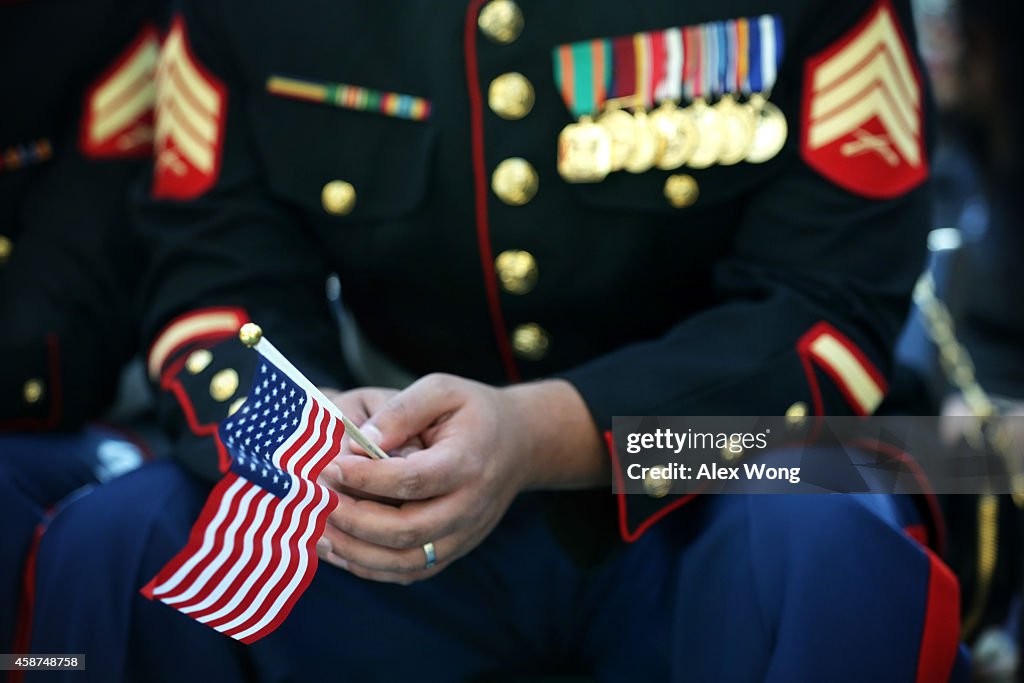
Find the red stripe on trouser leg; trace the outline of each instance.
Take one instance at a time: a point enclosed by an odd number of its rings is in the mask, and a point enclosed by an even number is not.
[[[928,546],[928,530],[926,524],[914,524],[903,528],[905,533],[923,546]]]
[[[929,567],[927,601],[918,659],[916,683],[937,683],[949,680],[955,661],[959,645],[960,617],[960,606],[959,585],[951,570],[929,549],[923,548],[927,555]]]
[[[32,622],[35,603],[35,566],[41,539],[47,527],[45,520],[36,526],[29,552],[26,558],[23,573],[23,586],[16,626],[15,638],[11,652],[15,654],[25,654],[29,652]],[[24,671],[11,671],[8,679],[9,683],[22,683],[24,679]]]

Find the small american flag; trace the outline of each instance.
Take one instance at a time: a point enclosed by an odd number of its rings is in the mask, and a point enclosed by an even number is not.
[[[146,597],[160,601],[236,640],[250,644],[272,632],[283,622],[312,579],[317,567],[316,543],[322,534],[329,514],[338,501],[330,490],[316,481],[319,474],[339,452],[346,421],[339,410],[286,360],[265,338],[254,346],[261,356],[249,395],[241,408],[219,425],[218,437],[232,460],[229,469],[212,491],[186,545],[141,591]]]

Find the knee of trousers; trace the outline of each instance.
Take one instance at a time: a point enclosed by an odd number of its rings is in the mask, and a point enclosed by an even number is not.
[[[88,671],[82,681],[123,680],[130,656],[138,644],[132,638],[139,625],[135,622],[139,606],[147,602],[138,591],[184,543],[209,489],[171,462],[157,462],[91,490],[60,508],[40,541],[35,574],[35,596],[31,625],[31,652],[84,652],[89,656]]]
[[[121,434],[108,427],[92,426],[73,434],[30,434],[0,435],[0,480],[17,486],[21,492],[42,507],[49,508],[80,487],[111,479],[139,467],[143,461],[143,450],[136,444],[125,440]]]
[[[810,495],[752,495],[743,497],[744,516],[749,534],[749,546],[756,564],[768,574],[789,581],[821,575],[828,567],[834,572],[829,581],[868,582],[873,578],[867,571],[903,568],[908,563],[918,566],[925,557],[925,551],[904,529],[916,522],[912,508],[898,497],[873,494]]]
[[[143,584],[159,569],[158,564],[171,556],[185,540],[205,497],[206,487],[171,462],[149,464],[135,472],[93,489],[59,510],[41,539],[36,565],[36,624],[68,622],[69,617],[81,616],[84,624],[90,613],[125,613]]]
[[[820,653],[823,658],[842,662],[843,652],[871,652],[872,669],[880,673],[874,680],[947,681],[958,655],[959,629],[959,586],[948,566],[904,530],[920,521],[908,498],[875,494],[794,496],[789,498],[751,497],[752,542],[762,556],[772,552],[766,545],[775,543],[782,552],[770,565],[760,593],[778,616],[779,643],[799,643],[789,649]],[[862,664],[852,658],[845,665],[853,680]]]
[[[92,564],[105,563],[122,566],[139,557],[137,553],[165,541],[172,542],[186,535],[207,493],[207,487],[170,462],[159,462],[100,486],[60,508],[43,537],[40,550],[40,561],[50,566],[49,557],[77,557],[78,561],[68,564],[55,562],[53,568],[69,573],[81,568],[84,560]]]
[[[905,498],[873,494],[848,495],[748,496],[745,501],[751,560],[759,594],[769,615],[802,615],[812,623],[823,614],[842,615],[828,618],[838,632],[849,628],[865,633],[874,627],[893,634],[903,629],[909,641],[920,631],[925,612],[932,608],[939,580],[943,583],[939,599],[947,603],[959,601],[958,585],[940,560],[903,530],[917,521]]]

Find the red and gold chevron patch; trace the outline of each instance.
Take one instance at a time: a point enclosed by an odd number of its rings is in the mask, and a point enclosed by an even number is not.
[[[174,21],[166,39],[157,70],[156,82],[157,90],[155,148],[156,156],[152,194],[155,198],[184,200],[196,198],[211,188],[219,175],[226,115],[227,91],[223,83],[197,60],[190,46],[184,22],[180,17]]]
[[[132,43],[87,91],[78,144],[84,156],[96,159],[147,157],[151,154],[153,137],[153,114],[156,97],[154,79],[160,44],[156,27],[146,26]]]
[[[903,194],[922,182],[929,175],[924,142],[922,80],[905,35],[888,0],[883,0],[874,6],[862,22],[826,50],[811,58],[806,64],[803,99],[801,153],[807,164],[840,186],[861,195],[874,198],[890,198]]]

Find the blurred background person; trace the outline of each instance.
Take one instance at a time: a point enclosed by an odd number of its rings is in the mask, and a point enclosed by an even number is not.
[[[32,595],[21,593],[23,571],[48,510],[79,487],[112,478],[139,465],[146,450],[143,438],[122,428],[145,409],[145,393],[127,388],[115,407],[122,369],[138,347],[134,298],[146,256],[127,223],[128,192],[131,182],[151,157],[155,97],[152,78],[160,41],[160,2],[113,0],[7,0],[0,3],[0,59],[4,72],[5,107],[0,108],[0,514],[5,530],[5,550],[0,556],[0,652],[19,652],[14,633],[17,614],[27,619]]]
[[[939,143],[935,161],[934,231],[930,239],[935,296],[918,296],[920,311],[913,316],[899,347],[903,368],[914,367],[910,382],[943,418],[943,439],[952,448],[985,449],[1000,456],[1013,471],[1020,471],[1024,416],[1024,270],[1024,215],[1021,211],[1022,150],[1020,124],[1024,108],[1017,72],[1022,50],[1016,28],[1024,18],[1022,4],[1001,0],[921,0],[914,5],[920,30],[922,55],[933,84],[939,111]],[[949,560],[962,582],[963,635],[975,646],[975,678],[986,681],[1022,680],[1019,636],[1022,554],[1020,506],[1023,490],[1012,496],[948,496],[944,501],[950,531]],[[975,438],[978,421],[972,419],[989,412],[1004,416],[1004,434],[989,430],[987,439]],[[949,311],[951,337],[925,323],[937,306],[939,325]],[[945,367],[930,338],[945,339]]]
[[[959,326],[963,342],[973,358],[978,383],[990,395],[998,414],[1010,416],[1005,422],[1007,442],[999,449],[1009,466],[1019,473],[1024,439],[1024,308],[1024,218],[1020,194],[1024,184],[1024,148],[1021,137],[1024,103],[1018,73],[1024,51],[1016,28],[1024,18],[1022,3],[999,0],[969,0],[958,4],[963,46],[959,72],[962,93],[956,111],[965,146],[977,164],[985,206],[983,231],[973,230],[969,221],[964,221],[964,248],[962,270],[953,276],[952,286],[962,286]],[[977,671],[990,680],[1024,680],[1021,652],[1021,597],[1022,537],[1021,508],[1023,489],[1013,496],[983,497],[970,519],[974,533],[968,536],[974,551],[974,569],[962,572],[974,576],[977,598],[974,614],[965,611],[965,626],[976,628]],[[954,392],[943,404],[944,415],[969,415],[972,411],[959,392]],[[1016,652],[1011,651],[1010,642],[1018,641]]]

